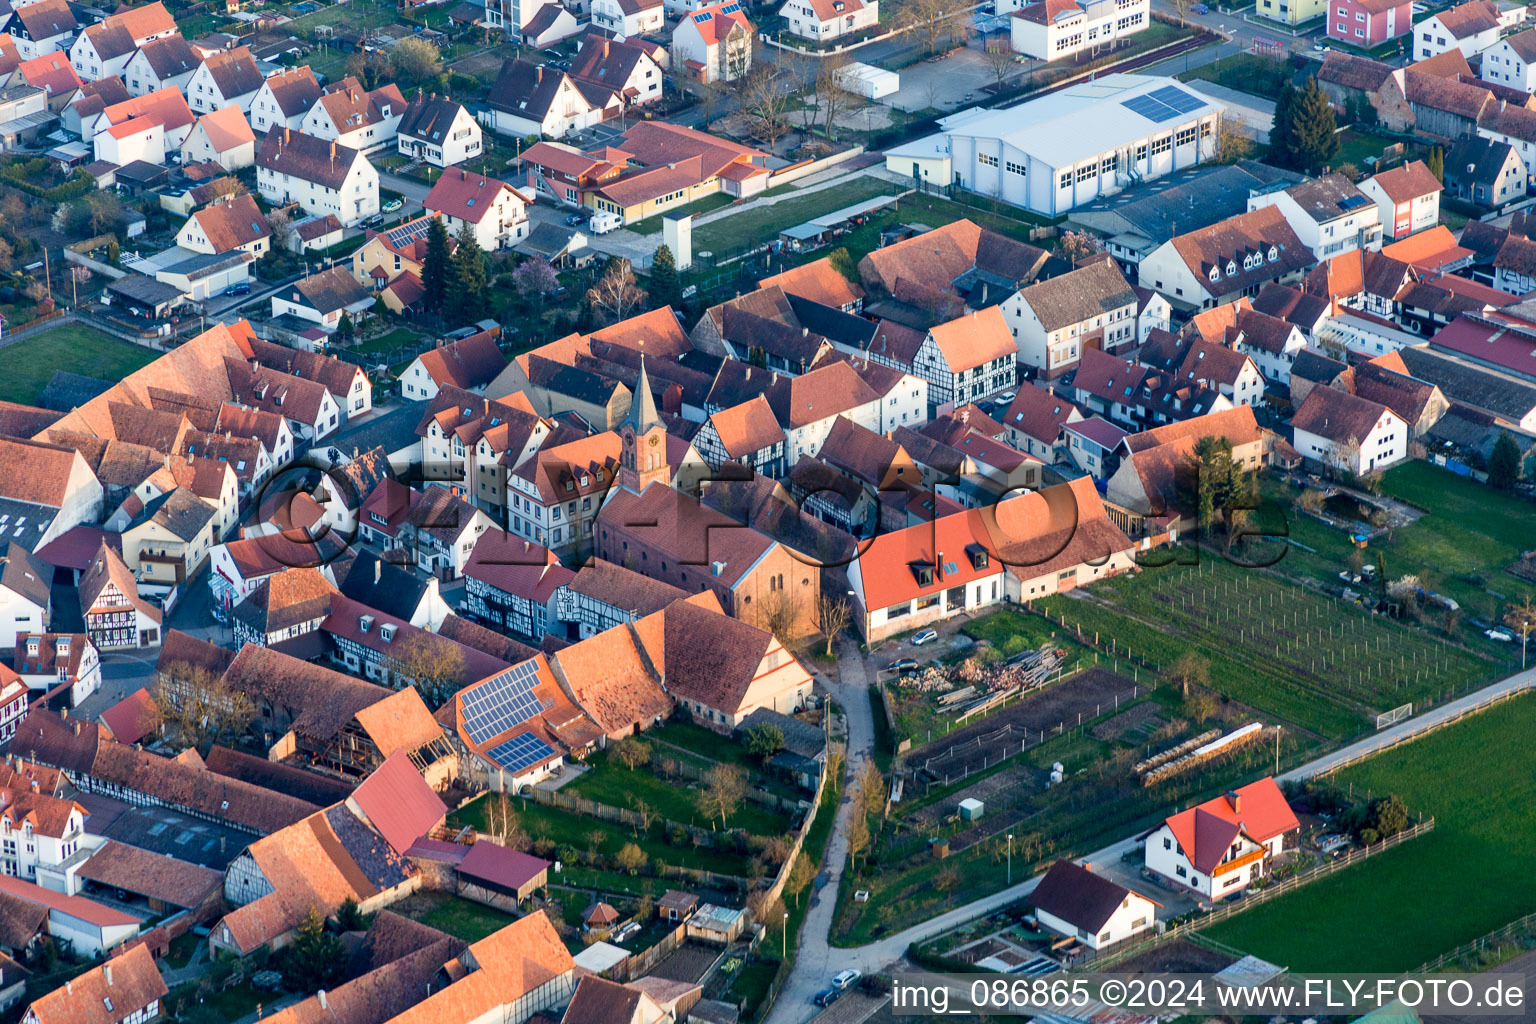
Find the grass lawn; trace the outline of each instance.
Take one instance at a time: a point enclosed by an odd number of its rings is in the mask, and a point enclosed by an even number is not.
[[[1339,134],[1340,148],[1337,164],[1352,164],[1361,169],[1366,169],[1366,157],[1380,157],[1384,147],[1393,144],[1394,140],[1354,129],[1348,129]]]
[[[115,382],[154,360],[159,352],[122,341],[76,322],[50,329],[0,349],[0,399],[34,405],[52,375],[61,369],[87,376]]]
[[[603,751],[588,759],[589,769],[567,787],[573,792],[596,802],[633,809],[638,801],[643,801],[662,817],[673,821],[705,827],[717,827],[718,819],[712,822],[697,807],[694,796],[702,790],[685,783],[676,783],[660,779],[648,766],[630,770]],[[743,801],[735,813],[726,819],[728,827],[745,829],[752,834],[763,836],[783,835],[790,825],[783,815],[770,812],[758,805]]]
[[[783,199],[776,202],[748,205],[740,212],[703,225],[694,234],[694,253],[712,252],[717,260],[727,258],[774,239],[780,231],[873,197],[901,193],[902,187],[880,179],[860,176],[802,196]]]
[[[198,947],[206,942],[206,937],[199,936],[191,932],[187,932],[171,941],[166,961],[173,968],[179,969],[187,966]]]
[[[1379,564],[1388,580],[1407,574],[1417,575],[1425,587],[1455,599],[1464,609],[1460,639],[1475,649],[1509,659],[1508,645],[1492,645],[1466,619],[1475,617],[1492,622],[1501,617],[1508,603],[1516,603],[1527,594],[1536,599],[1536,586],[1506,573],[1504,568],[1531,546],[1528,526],[1536,510],[1530,502],[1424,462],[1414,461],[1390,469],[1382,478],[1382,493],[1427,510],[1416,523],[1373,541],[1363,552],[1366,562]],[[1261,482],[1266,527],[1284,515],[1290,538],[1306,548],[1291,545],[1276,567],[1289,574],[1337,583],[1337,573],[1345,568],[1353,548],[1345,532],[1289,509],[1296,494],[1273,481]]]
[[[1462,691],[1492,678],[1497,666],[1442,642],[1427,632],[1369,614],[1355,606],[1295,585],[1277,575],[1234,566],[1225,560],[1207,555],[1198,566],[1168,566],[1102,582],[1091,589],[1093,601],[1051,596],[1039,606],[1056,619],[1065,614],[1068,628],[1081,625],[1085,639],[1097,633],[1103,646],[1112,638],[1141,660],[1165,668],[1184,651],[1194,649],[1209,663],[1212,687],[1225,696],[1334,740],[1350,739],[1372,723],[1375,714],[1405,703]]]
[[[672,846],[652,836],[636,837],[633,830],[626,826],[581,816],[567,811],[538,804],[530,800],[517,800],[515,806],[523,827],[531,836],[551,839],[563,847],[585,852],[590,846],[589,834],[598,834],[597,848],[600,853],[612,857],[627,843],[637,843],[653,863],[664,863],[744,877],[747,871],[746,860],[740,856],[687,846]],[[483,830],[486,802],[482,797],[448,816],[451,826],[469,825]],[[652,831],[660,830],[657,822]]]
[[[1530,771],[1529,741],[1536,728],[1536,697],[1519,697],[1339,773],[1336,781],[1378,793],[1398,793],[1410,809],[1436,817],[1436,829],[1395,849],[1212,927],[1205,934],[1293,970],[1403,972],[1536,910],[1536,888],[1515,881],[1536,873],[1536,834],[1530,827],[1530,808],[1536,805],[1536,775]]]
[[[385,354],[392,353],[403,346],[416,342],[421,336],[420,332],[404,327],[397,327],[383,334],[346,349],[346,351],[358,354]]]
[[[426,893],[435,905],[414,915],[416,920],[467,942],[477,942],[516,920],[513,916],[495,908],[460,897]]]
[[[1289,63],[1287,59],[1274,60],[1247,53],[1239,53],[1193,69],[1178,76],[1183,81],[1206,80],[1237,90],[1264,97],[1275,97],[1289,79]]]
[[[706,196],[682,207],[667,211],[668,214],[680,215],[686,213],[698,216],[724,208],[737,201],[735,197],[723,192]],[[661,231],[663,227],[664,215],[658,214],[627,226],[627,230],[642,234],[653,234]]]

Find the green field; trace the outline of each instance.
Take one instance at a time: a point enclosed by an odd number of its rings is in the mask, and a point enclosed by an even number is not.
[[[663,818],[682,823],[712,828],[718,826],[718,819],[712,822],[698,808],[694,798],[700,789],[687,783],[667,781],[657,776],[649,765],[629,769],[605,752],[588,759],[589,770],[567,786],[570,791],[588,799],[613,806],[634,809],[641,800]],[[744,801],[735,813],[726,819],[729,828],[742,828],[755,835],[766,836],[783,835],[790,826],[785,816],[768,811],[759,805]]]
[[[672,846],[660,838],[660,822],[653,823],[652,834],[637,837],[633,829],[617,823],[597,820],[568,811],[538,804],[530,800],[515,800],[515,809],[523,827],[533,838],[547,838],[573,851],[586,851],[591,844],[589,834],[601,834],[596,846],[599,853],[612,857],[627,843],[635,843],[645,852],[652,864],[663,863],[738,876],[746,875],[748,868],[744,857],[707,849],[696,849],[692,845]],[[484,832],[486,800],[482,797],[449,815],[448,824],[453,827],[468,825]],[[574,858],[562,855],[560,859],[569,861]]]
[[[76,322],[47,330],[0,349],[0,399],[26,404],[35,404],[52,375],[61,370],[114,382],[154,360],[159,352],[122,341]]]
[[[1273,574],[1239,567],[1207,554],[1198,565],[1172,565],[1097,583],[1086,600],[1057,596],[1040,603],[1043,611],[1070,627],[1080,626],[1086,641],[1096,633],[1102,646],[1114,639],[1117,650],[1129,649],[1137,659],[1165,668],[1184,651],[1194,649],[1209,663],[1212,687],[1225,696],[1334,740],[1348,739],[1374,724],[1375,715],[1411,701],[1437,700],[1490,680],[1497,666],[1416,630],[1288,582]]]
[[[460,897],[432,893],[421,895],[432,897],[431,905],[413,915],[417,921],[468,942],[477,942],[516,920],[513,916],[495,908]]]
[[[1276,97],[1290,78],[1290,65],[1287,59],[1274,60],[1249,53],[1239,53],[1193,69],[1178,76],[1182,81],[1206,80],[1234,89],[1263,97]]]
[[[881,179],[860,176],[804,195],[751,205],[739,212],[701,226],[694,233],[694,253],[711,252],[717,260],[728,258],[775,239],[779,231],[877,196],[899,194],[904,188]]]
[[[1530,809],[1536,805],[1536,773],[1532,772],[1528,746],[1536,726],[1536,695],[1514,699],[1339,773],[1336,781],[1377,793],[1398,793],[1410,808],[1435,817],[1436,829],[1395,849],[1214,926],[1207,935],[1294,970],[1403,972],[1536,910],[1536,890],[1527,881],[1536,870],[1536,832],[1531,828]]]
[[[1381,480],[1381,494],[1402,500],[1427,512],[1416,522],[1371,541],[1361,554],[1365,562],[1377,564],[1387,580],[1407,574],[1418,575],[1424,587],[1455,599],[1464,609],[1463,619],[1474,617],[1491,622],[1501,617],[1507,605],[1529,595],[1536,599],[1536,585],[1505,573],[1505,568],[1533,545],[1529,525],[1536,513],[1532,502],[1421,461],[1412,461],[1390,469]],[[1288,546],[1275,568],[1292,575],[1338,584],[1337,573],[1346,568],[1352,547],[1347,533],[1289,507],[1297,494],[1272,480],[1260,482],[1264,508],[1259,515],[1266,528],[1283,527],[1295,544]],[[1463,621],[1460,638],[1469,645],[1509,659],[1508,645],[1492,645],[1483,638],[1480,630]]]

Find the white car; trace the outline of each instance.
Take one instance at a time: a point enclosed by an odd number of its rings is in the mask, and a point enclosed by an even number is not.
[[[832,980],[832,986],[840,991],[845,991],[858,980],[862,976],[860,971],[856,969],[847,969],[837,973]]]
[[[913,646],[921,646],[938,639],[938,635],[936,631],[932,629],[927,629],[917,633],[911,637],[911,642]]]

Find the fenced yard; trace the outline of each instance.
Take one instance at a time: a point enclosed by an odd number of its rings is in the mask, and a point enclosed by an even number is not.
[[[1038,606],[1063,626],[1081,629],[1084,639],[1166,670],[1182,654],[1192,649],[1208,662],[1211,687],[1223,695],[1333,740],[1350,738],[1373,726],[1375,715],[1408,702],[1436,702],[1487,682],[1497,673],[1497,665],[1417,630],[1258,570],[1240,568],[1220,558],[1203,556],[1197,564],[1158,568],[1096,584],[1086,597],[1053,596]]]
[[[1530,770],[1529,743],[1536,726],[1536,696],[1525,694],[1339,772],[1333,780],[1341,786],[1400,795],[1408,805],[1434,815],[1439,827],[1410,844],[1210,929],[1212,937],[1294,970],[1394,972],[1413,970],[1452,949],[1505,926],[1513,919],[1536,911],[1536,890],[1524,882],[1536,871],[1536,833],[1530,828],[1530,808],[1536,805],[1536,774]],[[1370,941],[1361,941],[1363,927],[1369,930]]]
[[[160,354],[158,350],[126,343],[82,324],[74,323],[49,329],[0,348],[0,399],[34,405],[54,372],[61,370],[115,382],[152,361]]]

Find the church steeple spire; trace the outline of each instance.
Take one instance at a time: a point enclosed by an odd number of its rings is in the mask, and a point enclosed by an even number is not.
[[[632,427],[636,434],[644,434],[653,427],[662,426],[657,412],[645,365],[645,358],[642,353],[639,375],[625,423]]]

